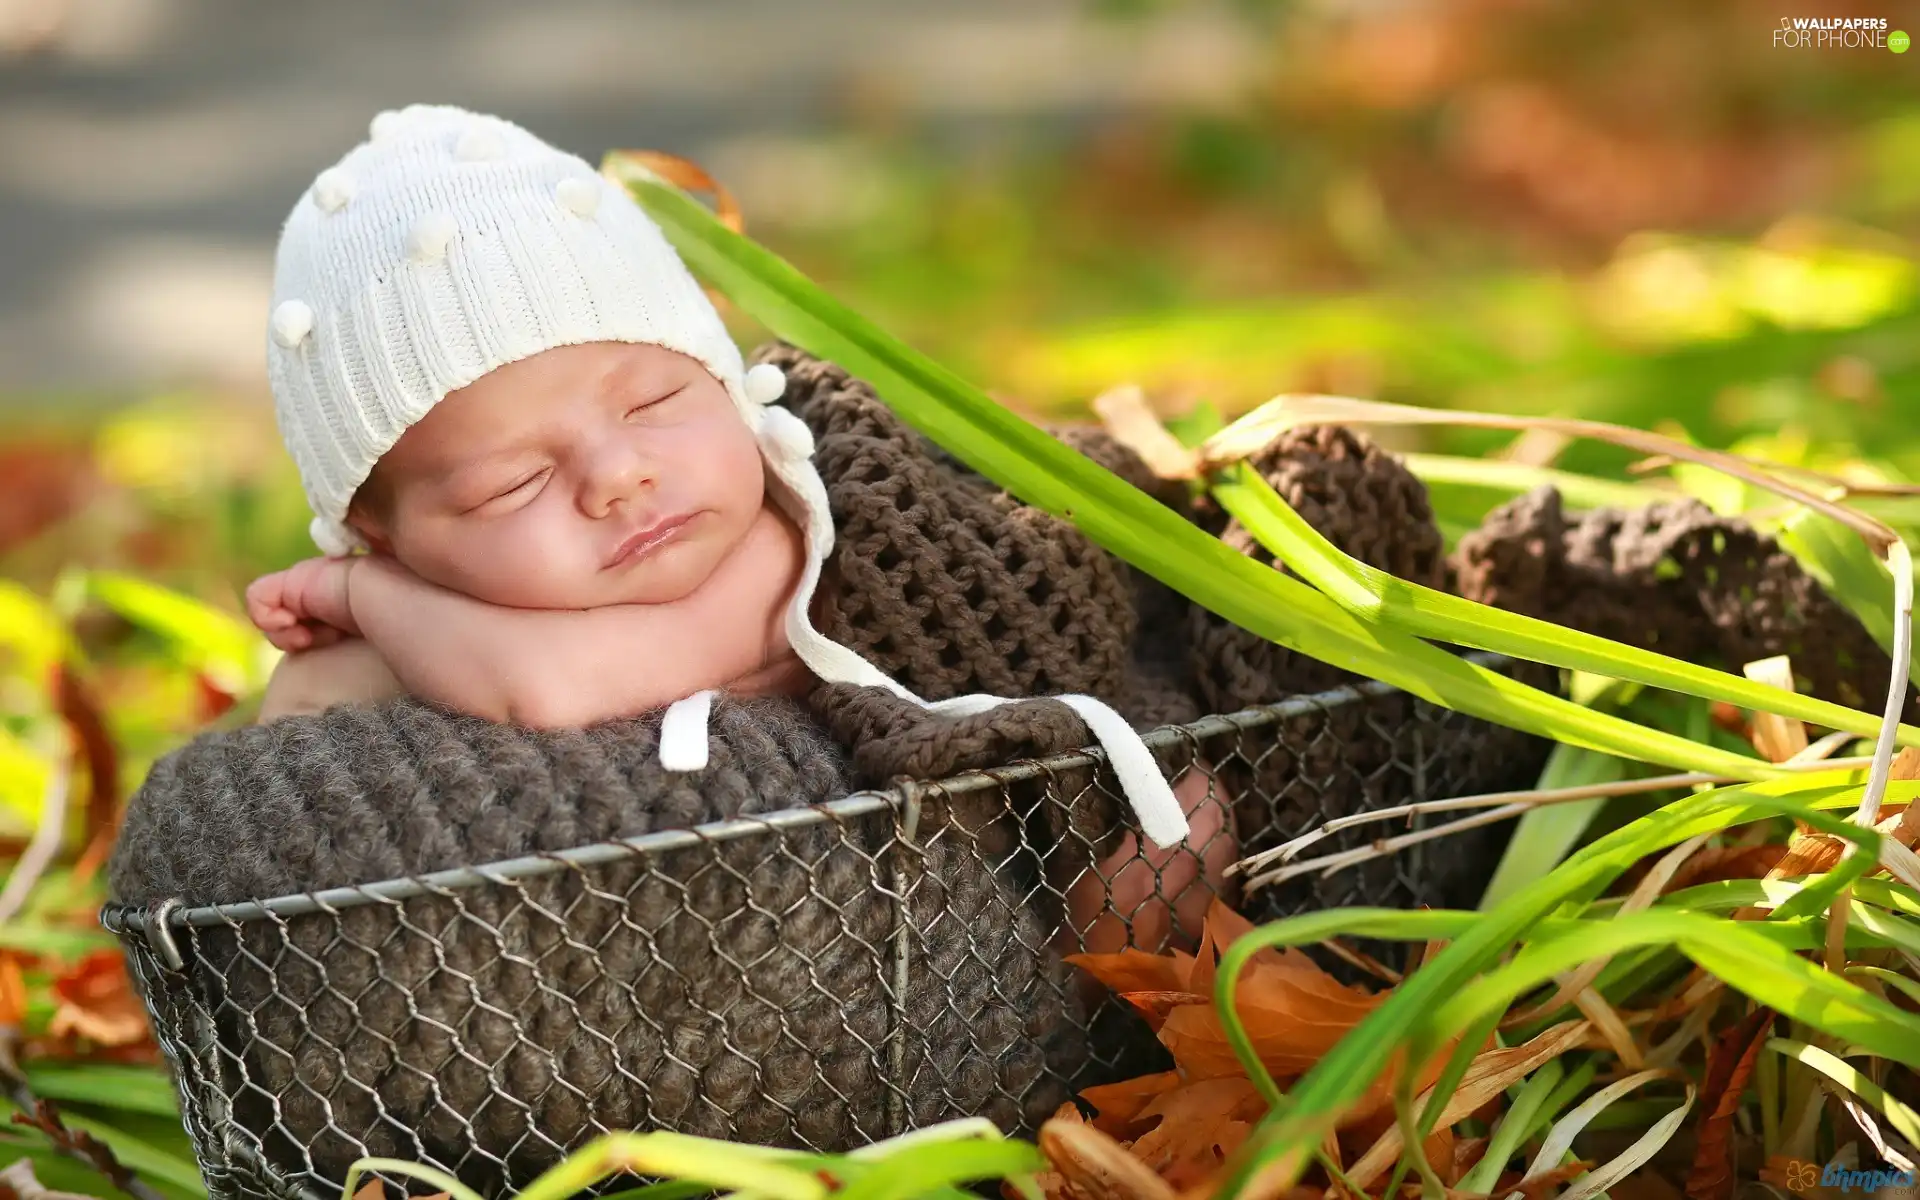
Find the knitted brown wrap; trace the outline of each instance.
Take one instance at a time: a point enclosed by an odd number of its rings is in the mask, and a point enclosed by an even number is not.
[[[1569,518],[1555,489],[1543,486],[1490,513],[1480,529],[1462,539],[1455,559],[1461,590],[1469,598],[1691,661],[1713,658],[1737,673],[1746,662],[1782,654],[1789,655],[1799,691],[1842,704],[1877,712],[1885,699],[1891,661],[1852,614],[1828,595],[1779,544],[1740,520],[1718,516],[1695,500],[1664,502],[1638,510],[1598,509]],[[1909,688],[1908,718],[1920,712]]]
[[[281,1098],[276,1122],[336,1181],[359,1151],[413,1157],[410,1129],[441,1162],[458,1163],[471,1146],[508,1160],[519,1183],[600,1127],[672,1129],[779,1145],[850,1149],[886,1133],[887,1076],[905,1085],[914,1124],[977,1114],[1032,1129],[1067,1097],[1045,1069],[1070,1077],[1085,1061],[1067,968],[1034,952],[1048,933],[1006,880],[956,838],[904,859],[892,850],[893,820],[884,813],[843,826],[819,825],[452,893],[199,933],[191,969],[222,1014],[249,1014],[232,1044],[254,1084]],[[406,700],[205,735],[160,761],[132,803],[109,870],[118,901],[219,903],[418,874],[833,799],[849,791],[841,754],[793,702],[719,700],[713,711],[711,764],[698,774],[669,774],[657,764],[658,714],[571,731],[523,731]],[[909,990],[896,1010],[891,993],[896,904],[875,883],[908,869]],[[237,1098],[236,1120],[292,1164],[298,1155],[267,1134],[276,1116],[251,1088]],[[463,1177],[487,1189],[503,1182],[485,1161],[469,1158]],[[900,1077],[875,1050],[897,1037],[905,1047]]]
[[[1091,542],[1072,524],[1025,505],[911,429],[860,380],[787,344],[762,347],[753,361],[776,363],[787,375],[784,403],[810,427],[837,534],[815,611],[819,628],[928,701],[975,693],[1017,698],[1083,693],[1105,699],[1140,729],[1192,720],[1200,711],[1185,680],[1138,646],[1169,639],[1141,637],[1135,597],[1159,587]],[[812,706],[841,743],[853,747],[856,778],[869,787],[904,778],[928,779],[1076,749],[1091,740],[1083,721],[1058,701],[1038,699],[967,717],[934,716],[877,688],[825,683],[814,690]],[[1067,430],[1067,441],[1132,479],[1153,479],[1138,457],[1098,429]],[[1120,812],[1109,800],[1086,808],[1081,833],[1101,846],[1119,831]],[[1169,755],[1162,766],[1176,772],[1185,760]],[[1162,494],[1176,499],[1184,493],[1155,482]],[[1162,648],[1158,659],[1180,661]]]
[[[818,613],[819,628],[925,699],[936,700],[974,693],[1023,698],[1076,692],[1115,697],[1127,691],[1136,620],[1125,566],[1092,544],[1074,526],[1028,506],[947,457],[898,419],[869,389],[836,366],[780,346],[754,356],[787,370],[785,402],[816,434],[815,462],[825,483],[837,536]]]
[[[1313,426],[1291,429],[1249,462],[1311,526],[1349,555],[1401,578],[1433,587],[1444,587],[1445,549],[1423,484],[1405,466],[1365,436],[1340,426]],[[1188,615],[1189,648],[1202,699],[1209,711],[1230,712],[1271,701],[1287,694],[1316,692],[1356,681],[1355,676],[1254,635],[1195,604]],[[1267,565],[1274,560],[1238,522],[1216,512],[1202,515],[1229,545]]]

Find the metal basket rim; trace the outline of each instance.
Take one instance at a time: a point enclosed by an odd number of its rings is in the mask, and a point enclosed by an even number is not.
[[[1074,769],[1105,761],[1098,747],[1087,747],[1015,762],[1004,768],[977,769],[903,787],[859,791],[834,801],[667,830],[505,860],[264,899],[189,907],[174,899],[140,906],[109,902],[100,907],[99,924],[118,937],[138,933],[155,940],[162,927],[227,927],[375,904],[387,904],[494,883],[502,883],[774,831],[798,828],[917,806],[920,793],[933,788],[950,797],[1027,780],[1042,774]],[[1141,736],[1148,748],[1157,750],[1187,739],[1202,739],[1260,727],[1312,712],[1327,712],[1368,699],[1408,692],[1392,685],[1370,680],[1222,714],[1206,714],[1189,723],[1162,726]],[[1483,651],[1461,655],[1464,661],[1495,669],[1513,660],[1508,656]]]

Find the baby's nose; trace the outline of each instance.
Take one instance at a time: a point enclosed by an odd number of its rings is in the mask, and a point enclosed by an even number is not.
[[[651,460],[631,447],[612,442],[597,448],[584,475],[582,503],[589,515],[597,517],[608,514],[616,504],[631,502],[654,483],[655,470]]]

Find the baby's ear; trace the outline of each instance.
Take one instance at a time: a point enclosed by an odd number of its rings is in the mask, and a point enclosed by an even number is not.
[[[346,524],[356,532],[366,544],[371,553],[392,557],[391,540],[387,523],[378,515],[372,512],[356,498],[350,505],[346,517]]]

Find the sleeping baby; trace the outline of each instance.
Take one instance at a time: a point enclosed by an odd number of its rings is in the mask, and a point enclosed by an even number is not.
[[[277,250],[269,360],[278,424],[314,511],[312,534],[325,555],[259,579],[246,592],[250,618],[286,654],[263,700],[262,720],[405,693],[502,723],[576,727],[665,708],[659,757],[670,770],[704,767],[713,694],[803,694],[822,681],[878,687],[937,714],[974,715],[1015,699],[973,694],[926,701],[817,627],[822,569],[836,536],[808,425],[779,405],[786,377],[768,363],[747,371],[718,314],[656,226],[624,190],[510,122],[447,107],[417,106],[381,115],[369,139],[316,179],[288,219]],[[1183,925],[1194,929],[1209,890],[1233,855],[1223,806],[1196,769],[1175,793],[1135,731],[1101,699],[1061,695],[1103,745],[1145,839],[1101,866],[1110,877],[1128,861],[1137,908],[1178,896]],[[1071,922],[1087,934],[1106,898],[1075,893]],[[1115,949],[1129,933],[1111,920],[1089,949]],[[1203,868],[1174,850],[1188,840],[1209,848]]]

